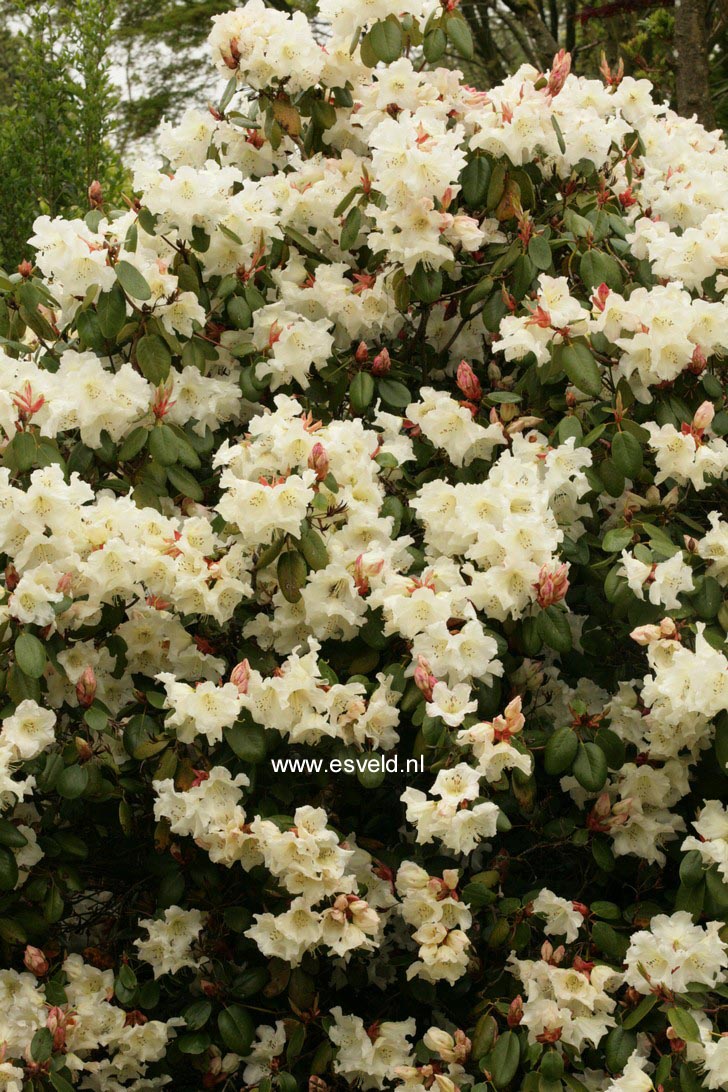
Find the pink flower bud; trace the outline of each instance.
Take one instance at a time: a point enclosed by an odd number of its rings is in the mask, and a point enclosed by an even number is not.
[[[65,596],[69,594],[73,580],[73,573],[69,571],[63,574],[58,583],[56,590]]]
[[[316,477],[317,481],[323,481],[328,475],[330,466],[328,454],[323,444],[318,441],[312,448],[308,458],[308,467],[316,472]]]
[[[539,575],[539,581],[533,586],[537,593],[537,603],[544,609],[563,600],[567,593],[569,585],[567,564],[561,564],[555,570],[550,571],[547,565],[542,566]]]
[[[595,309],[602,313],[605,309],[607,299],[610,293],[610,287],[605,283],[601,283],[594,293],[591,298],[592,303]]]
[[[641,646],[646,646],[653,642],[661,639],[662,634],[658,625],[646,624],[635,628],[630,634],[631,639]]]
[[[79,703],[83,708],[89,708],[96,697],[97,683],[93,667],[89,665],[84,670],[76,684],[76,696]]]
[[[66,1042],[67,1028],[75,1024],[75,1020],[72,1015],[61,1008],[57,1006],[52,1006],[47,1013],[46,1026],[51,1032],[53,1037],[53,1051],[61,1051],[64,1047]]]
[[[23,960],[25,967],[37,977],[43,977],[49,970],[50,964],[42,950],[31,945],[27,945],[24,953]]]
[[[414,672],[414,682],[427,701],[431,701],[432,697],[432,691],[437,681],[436,677],[431,674],[428,662],[423,656],[419,656]]]
[[[517,995],[510,1003],[507,1016],[507,1023],[510,1028],[519,1026],[523,1018],[524,1013],[523,1004],[523,1000],[521,995]]]
[[[369,355],[368,348],[365,341],[361,341],[358,346],[355,352],[354,357],[357,362],[361,364],[367,361]]]
[[[371,366],[371,371],[374,376],[385,376],[391,371],[391,359],[388,351],[385,347],[375,356]]]
[[[554,56],[548,81],[547,90],[549,95],[553,97],[557,95],[562,89],[571,70],[571,54],[562,49]]]
[[[88,189],[88,199],[92,209],[99,209],[103,204],[103,193],[101,185],[98,180],[93,180]]]
[[[710,426],[715,414],[715,408],[712,402],[706,400],[698,408],[695,413],[692,424],[694,429],[702,431]]]
[[[248,660],[244,659],[233,668],[230,675],[230,682],[237,687],[239,694],[247,694],[251,671]]]
[[[476,402],[480,401],[483,393],[481,385],[470,364],[466,361],[462,360],[457,369],[457,386],[467,399]]]
[[[701,374],[707,366],[707,360],[705,355],[700,346],[696,346],[693,352],[688,368],[691,373],[697,375]]]

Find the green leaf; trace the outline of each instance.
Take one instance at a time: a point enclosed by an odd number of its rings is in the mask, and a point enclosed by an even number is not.
[[[491,172],[490,160],[482,156],[474,156],[467,164],[461,173],[460,180],[462,191],[462,195],[469,208],[474,209],[481,208],[486,198]]]
[[[205,1000],[193,1001],[182,1014],[188,1028],[193,1031],[198,1030],[204,1026],[209,1019],[212,1012],[212,1006],[209,1001]]]
[[[627,527],[623,528],[614,528],[608,531],[604,536],[602,543],[603,550],[608,553],[619,553],[631,543],[634,537],[634,529]]]
[[[553,604],[543,610],[537,617],[538,632],[546,645],[561,653],[568,653],[572,647],[572,637],[566,613]]]
[[[3,464],[11,470],[16,470],[23,473],[31,469],[36,461],[38,449],[35,437],[30,432],[17,432],[5,449],[3,457]]]
[[[0,846],[4,846],[8,848],[21,848],[28,844],[28,840],[14,824],[5,818],[0,818]]]
[[[592,927],[592,942],[609,958],[621,964],[625,957],[628,946],[627,938],[616,932],[610,925],[603,921],[596,921]]]
[[[636,1027],[660,1000],[658,996],[654,994],[650,994],[645,997],[630,1014],[623,1019],[622,1023],[622,1027],[626,1030]]]
[[[355,205],[349,212],[346,217],[341,233],[339,245],[342,250],[346,251],[350,250],[358,238],[361,227],[362,218],[360,208]]]
[[[137,363],[144,377],[156,387],[165,381],[169,374],[172,359],[170,349],[164,340],[158,335],[150,334],[142,337],[136,345],[135,353]]]
[[[567,726],[556,730],[547,741],[544,753],[544,768],[549,775],[559,775],[570,769],[576,756],[579,743],[578,737],[571,727]]]
[[[88,770],[84,767],[77,764],[65,767],[61,772],[56,783],[56,790],[60,796],[70,800],[75,799],[81,796],[88,786],[89,778]]]
[[[32,679],[38,679],[42,677],[47,661],[46,651],[42,642],[35,636],[27,632],[23,632],[17,638],[14,645],[15,659],[18,666],[25,675]]]
[[[14,889],[17,884],[19,874],[17,862],[14,854],[7,848],[0,846],[0,891],[9,891]]]
[[[244,330],[249,328],[252,322],[252,312],[247,300],[240,296],[233,296],[228,301],[226,305],[226,310],[228,318],[235,328],[239,330]]]
[[[704,872],[701,854],[698,850],[691,850],[686,852],[681,862],[679,873],[681,883],[690,888],[697,886],[704,878]]]
[[[587,289],[597,289],[603,282],[616,291],[622,291],[622,278],[619,264],[612,256],[592,248],[582,255],[579,265],[579,274]]]
[[[608,1070],[614,1075],[621,1074],[629,1058],[637,1046],[637,1038],[635,1034],[628,1031],[623,1027],[618,1026],[611,1029],[604,1041],[604,1052]]]
[[[328,551],[322,536],[305,520],[301,527],[300,537],[301,551],[310,569],[315,572],[326,567],[329,561]]]
[[[622,431],[615,434],[611,447],[611,456],[616,466],[625,477],[634,478],[642,468],[643,462],[643,454],[641,445],[635,436],[628,432]]]
[[[377,383],[377,390],[382,400],[388,405],[394,408],[403,409],[407,407],[412,401],[412,396],[410,391],[406,385],[398,381],[388,378],[380,378]]]
[[[537,269],[545,271],[551,267],[552,263],[552,256],[551,249],[547,240],[542,235],[534,235],[531,239],[528,246],[528,255]]]
[[[445,30],[449,40],[458,54],[466,59],[472,59],[474,52],[473,38],[467,21],[461,16],[457,14],[450,14],[445,20]]]
[[[201,502],[204,498],[204,494],[203,490],[194,476],[187,470],[182,467],[176,465],[167,467],[167,476],[170,482],[176,491],[194,501]]]
[[[477,1021],[474,1032],[472,1036],[472,1044],[471,1049],[473,1060],[477,1062],[487,1054],[492,1049],[498,1029],[496,1019],[489,1013],[484,1013]]]
[[[602,789],[606,781],[608,773],[607,760],[603,750],[594,743],[588,742],[579,744],[573,767],[573,774],[581,786],[589,792],[597,792]]]
[[[701,620],[708,621],[716,617],[721,607],[723,599],[723,589],[716,579],[710,576],[705,576],[695,581],[696,590],[689,598],[690,603]]]
[[[396,61],[401,56],[403,45],[403,37],[401,25],[397,19],[393,16],[374,24],[367,35],[372,49],[378,60],[386,64]]]
[[[303,556],[298,550],[289,550],[280,555],[277,567],[277,578],[280,589],[285,599],[291,603],[297,603],[301,598],[301,589],[305,585],[307,576],[307,567]]]
[[[667,1018],[680,1039],[690,1042],[695,1042],[699,1043],[701,1040],[699,1028],[695,1019],[687,1010],[674,1006],[667,1009]]]
[[[67,1079],[57,1072],[51,1072],[49,1075],[49,1079],[52,1086],[56,1092],[75,1092],[74,1086]]]
[[[149,432],[148,446],[152,458],[162,466],[168,467],[176,463],[178,458],[178,446],[176,436],[170,427],[160,422]]]
[[[32,1060],[37,1063],[42,1063],[47,1061],[51,1057],[53,1050],[53,1036],[50,1030],[46,1027],[42,1027],[37,1029],[33,1035],[30,1046],[30,1052]]]
[[[375,386],[373,378],[370,373],[363,371],[359,371],[354,377],[351,383],[349,391],[349,396],[352,409],[357,413],[363,413],[372,401],[375,393]]]
[[[265,739],[266,729],[261,725],[253,723],[236,723],[235,725],[225,728],[223,734],[226,742],[240,760],[253,764],[258,764],[264,760],[267,752]]]
[[[609,920],[616,921],[621,920],[622,914],[620,909],[615,903],[599,900],[590,903],[590,911],[597,917]]]
[[[598,730],[594,741],[598,747],[602,750],[606,757],[609,768],[615,770],[619,769],[624,764],[626,757],[626,752],[624,742],[615,732],[608,728],[603,727]]]
[[[191,1055],[198,1055],[204,1053],[209,1047],[212,1041],[209,1033],[201,1030],[197,1030],[188,1033],[184,1033],[177,1038],[176,1043],[181,1053]]]
[[[551,123],[557,138],[559,148],[562,154],[564,154],[566,150],[565,142],[561,128],[555,115],[551,115]]]
[[[126,320],[126,301],[120,284],[116,284],[110,291],[102,293],[99,297],[96,306],[99,328],[103,336],[108,340],[113,340],[118,335]]]
[[[223,1010],[218,1017],[218,1028],[224,1044],[230,1050],[237,1054],[244,1056],[248,1053],[255,1034],[255,1024],[248,1011],[240,1005],[234,1004]]]
[[[423,262],[418,262],[414,269],[410,279],[411,286],[416,297],[419,301],[428,304],[434,303],[441,296],[443,284],[442,275],[438,270],[429,269]]]
[[[132,461],[139,454],[146,444],[149,433],[149,430],[142,426],[138,426],[125,439],[118,451],[118,461],[121,463]]]
[[[520,1050],[518,1038],[513,1031],[507,1031],[499,1037],[491,1053],[487,1068],[490,1072],[492,1081],[497,1089],[506,1089],[515,1076],[520,1062]]]
[[[553,353],[554,360],[565,373],[570,382],[579,390],[596,398],[601,393],[602,385],[602,375],[599,367],[586,343],[581,341],[574,341],[556,346]]]
[[[439,27],[435,27],[424,36],[423,51],[425,58],[429,64],[434,64],[442,57],[445,52],[447,45],[447,41],[445,33],[443,29]]]
[[[114,269],[119,283],[128,296],[143,302],[151,298],[151,290],[146,280],[133,264],[123,260],[116,263]]]

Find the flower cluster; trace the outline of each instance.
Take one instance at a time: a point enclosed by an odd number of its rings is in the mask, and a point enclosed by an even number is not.
[[[487,1087],[620,1092],[727,1087],[728,912],[728,524],[722,515],[728,464],[728,311],[728,154],[720,136],[654,102],[648,82],[606,71],[606,82],[576,76],[563,52],[545,73],[528,64],[484,93],[437,59],[469,50],[468,24],[455,3],[322,0],[323,37],[305,18],[252,0],[214,18],[208,49],[226,84],[218,105],[161,127],[158,160],[136,163],[125,211],[111,210],[95,187],[91,211],[70,221],[43,215],[34,224],[35,263],[0,273],[0,677],[0,941],[0,1087],[86,1090],[356,1088],[448,1092]]]

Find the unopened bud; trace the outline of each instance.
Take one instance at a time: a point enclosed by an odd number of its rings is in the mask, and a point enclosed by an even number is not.
[[[437,681],[436,677],[431,672],[428,663],[423,656],[418,656],[418,660],[414,672],[414,681],[417,687],[423,694],[427,701],[431,701],[432,697],[432,691]]]
[[[693,375],[699,375],[704,371],[707,366],[707,360],[705,355],[700,346],[695,346],[688,369]]]
[[[591,300],[593,307],[600,312],[604,311],[606,307],[606,302],[611,291],[609,287],[606,283],[601,283],[593,294]]]
[[[715,415],[715,408],[712,402],[706,400],[698,408],[695,413],[693,420],[693,428],[703,430],[709,427]]]
[[[23,260],[18,264],[17,269],[18,273],[25,279],[27,279],[32,275],[33,265],[29,260]]]
[[[103,204],[103,192],[99,180],[93,180],[88,189],[88,199],[92,209],[99,209]]]
[[[60,1051],[65,1045],[66,1040],[67,1026],[75,1022],[72,1016],[61,1008],[57,1006],[53,1006],[48,1010],[46,1021],[46,1026],[52,1035],[54,1051]]]
[[[90,707],[95,698],[97,687],[97,681],[93,667],[89,665],[84,670],[77,682],[75,690],[77,699],[80,705],[84,708]]]
[[[510,1003],[507,1016],[507,1023],[510,1028],[519,1026],[523,1018],[524,1013],[523,1004],[523,1000],[521,995],[517,995]]]
[[[79,758],[81,762],[87,762],[93,755],[93,751],[88,741],[77,735],[74,740],[74,744]]]
[[[324,481],[329,472],[330,464],[328,454],[323,444],[318,441],[312,448],[308,458],[308,467],[315,471],[317,481]]]
[[[23,962],[28,971],[40,978],[49,972],[50,964],[42,950],[31,945],[27,945],[23,957]]]
[[[235,685],[240,694],[247,694],[251,672],[249,661],[245,659],[234,666],[230,675],[230,682]]]
[[[571,70],[571,54],[562,49],[554,56],[551,70],[548,81],[548,93],[553,97],[557,95],[562,89]]]
[[[466,361],[462,360],[457,369],[457,386],[467,399],[475,402],[479,402],[483,393],[481,385],[470,364]]]
[[[361,341],[358,346],[355,352],[354,357],[357,362],[361,364],[367,361],[369,355],[368,348],[365,341]]]
[[[492,360],[489,363],[487,367],[487,376],[490,383],[494,385],[500,381],[502,377],[502,371],[496,362]]]
[[[537,593],[537,603],[543,609],[561,601],[565,598],[569,588],[568,574],[569,570],[568,564],[564,563],[550,571],[547,565],[541,567],[538,582],[533,586]]]
[[[423,1042],[428,1049],[440,1055],[444,1058],[446,1054],[452,1053],[455,1043],[453,1037],[443,1030],[432,1026],[425,1034],[423,1038]]]
[[[375,356],[371,366],[371,373],[376,376],[386,376],[391,370],[391,358],[388,350],[384,348]]]

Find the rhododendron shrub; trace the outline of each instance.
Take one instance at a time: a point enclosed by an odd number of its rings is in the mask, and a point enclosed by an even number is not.
[[[545,74],[526,66],[486,95],[436,63],[446,48],[468,54],[467,24],[451,5],[322,2],[331,30],[322,49],[302,14],[286,15],[255,1],[214,19],[209,49],[228,86],[217,109],[191,110],[159,139],[164,161],[138,164],[127,209],[112,211],[95,185],[85,219],[35,221],[36,261],[0,279],[2,661],[7,683],[0,741],[0,1085],[9,1090],[298,1089],[681,1090],[728,1088],[728,660],[728,526],[722,514],[728,458],[724,357],[728,344],[728,154],[720,137],[652,102],[650,85],[604,70],[604,82],[574,77],[565,54]]]

